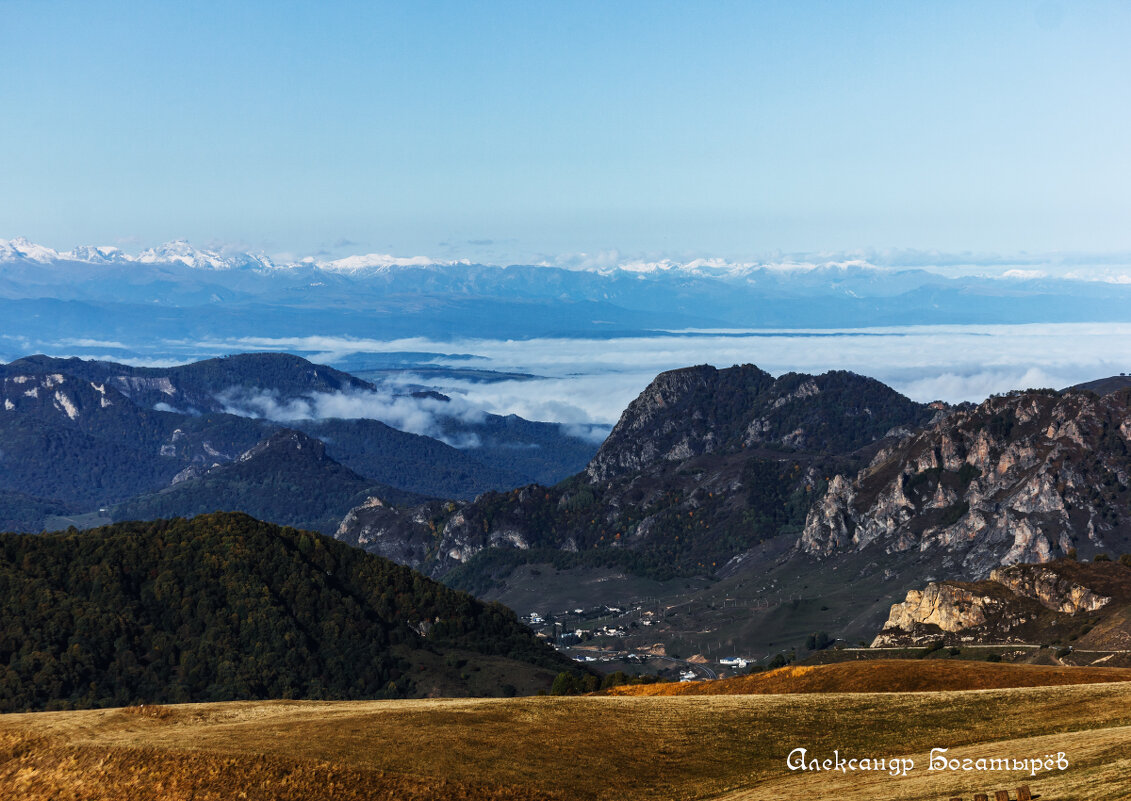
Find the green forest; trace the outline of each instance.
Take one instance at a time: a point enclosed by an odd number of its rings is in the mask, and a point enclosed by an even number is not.
[[[432,680],[427,666],[457,666],[463,679],[479,668],[477,658],[506,660],[516,684],[530,686],[532,674],[543,675],[547,688],[557,672],[581,670],[534,637],[509,609],[445,587],[409,569],[314,533],[267,524],[240,513],[145,522],[120,523],[86,532],[70,531],[32,536],[0,533],[0,712],[177,702],[275,698],[358,699],[415,696]]]

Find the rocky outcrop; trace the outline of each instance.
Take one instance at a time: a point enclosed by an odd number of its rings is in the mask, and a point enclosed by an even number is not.
[[[1097,611],[1111,602],[1111,598],[1098,594],[1091,589],[1067,578],[1053,570],[1032,565],[1015,565],[1010,567],[994,570],[990,576],[990,580],[1005,586],[1017,595],[1035,599],[1048,609],[1069,614]]]
[[[984,579],[997,567],[1024,561],[1044,563],[1075,548],[1085,552],[1131,544],[1131,435],[1131,415],[1126,394],[1098,397],[1090,393],[1034,391],[990,398],[979,407],[959,410],[876,455],[871,465],[851,479],[841,476],[831,482],[823,499],[811,508],[797,546],[802,552],[823,559],[844,551],[879,548],[888,553],[937,550],[952,557],[958,575]]]
[[[931,583],[923,590],[910,590],[904,602],[894,605],[880,635],[872,642],[872,648],[908,644],[917,644],[937,638],[939,632],[952,633],[984,625],[989,619],[1000,615],[1006,605],[1004,601],[989,594],[951,583]]]
[[[855,492],[851,483],[841,475],[836,475],[831,482],[825,495],[819,502],[821,508],[816,514],[810,513],[800,541],[801,549],[813,555],[825,556],[838,551],[847,550],[857,541],[854,537],[856,522],[851,515],[844,512],[852,508],[855,497]]]
[[[1061,633],[1088,633],[1094,624],[1094,613],[1105,614],[1116,596],[1123,601],[1131,600],[1131,569],[1115,563],[1078,564],[1070,559],[1047,564],[1019,564],[993,571],[988,580],[977,582],[931,582],[922,590],[909,590],[905,600],[892,606],[888,619],[871,645],[877,647],[919,645],[941,639],[948,644],[1052,641]]]
[[[370,497],[362,504],[350,510],[338,527],[335,538],[438,577],[457,566],[465,563],[487,547],[525,549],[545,543],[538,539],[538,528],[532,525],[533,510],[548,502],[545,489],[532,485],[501,495],[514,497],[514,507],[491,515],[478,504],[455,501],[430,501],[413,507],[395,507],[379,497]]]
[[[436,532],[432,517],[438,510],[433,508],[436,504],[426,504],[411,510],[400,510],[378,497],[373,496],[347,513],[335,532],[335,538],[397,562],[416,568],[425,563],[436,546]]]

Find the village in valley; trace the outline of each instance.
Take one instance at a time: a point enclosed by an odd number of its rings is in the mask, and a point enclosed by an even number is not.
[[[627,674],[655,674],[667,679],[685,682],[728,677],[746,671],[754,664],[772,659],[773,654],[739,655],[724,652],[725,644],[711,639],[710,633],[705,632],[694,653],[686,653],[670,647],[650,636],[670,627],[665,618],[674,614],[673,607],[638,602],[624,607],[607,605],[587,609],[575,608],[553,613],[532,611],[521,618],[539,638],[548,641],[558,650],[579,662],[590,664],[600,672],[622,671]]]

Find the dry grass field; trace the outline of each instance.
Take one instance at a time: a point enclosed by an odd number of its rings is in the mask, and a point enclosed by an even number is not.
[[[889,659],[848,662],[820,665],[790,666],[767,672],[714,681],[625,686],[608,691],[614,694],[655,696],[807,693],[905,692],[998,689],[1131,681],[1131,668],[1057,666],[940,660],[893,660]]]
[[[865,801],[931,801],[1027,784],[1046,801],[1131,799],[1131,682],[963,691],[649,697],[613,696],[351,702],[289,702],[237,703],[0,715],[0,798],[61,801],[251,799],[346,799],[729,799],[831,798]],[[955,755],[1030,757],[1065,751],[1070,765],[1067,771],[1033,778],[1019,773],[945,774],[927,772],[927,754],[932,747],[949,747]],[[819,756],[912,757],[917,765],[905,778],[879,773],[799,773],[786,768],[786,755],[797,746]]]

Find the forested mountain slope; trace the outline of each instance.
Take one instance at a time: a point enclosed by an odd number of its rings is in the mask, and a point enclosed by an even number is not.
[[[195,518],[118,524],[86,532],[62,532],[36,536],[0,534],[0,711],[266,698],[360,698],[511,693],[548,687],[556,672],[578,668],[538,640],[506,609],[449,589],[406,568],[318,535],[263,523],[242,514],[214,514]]]

